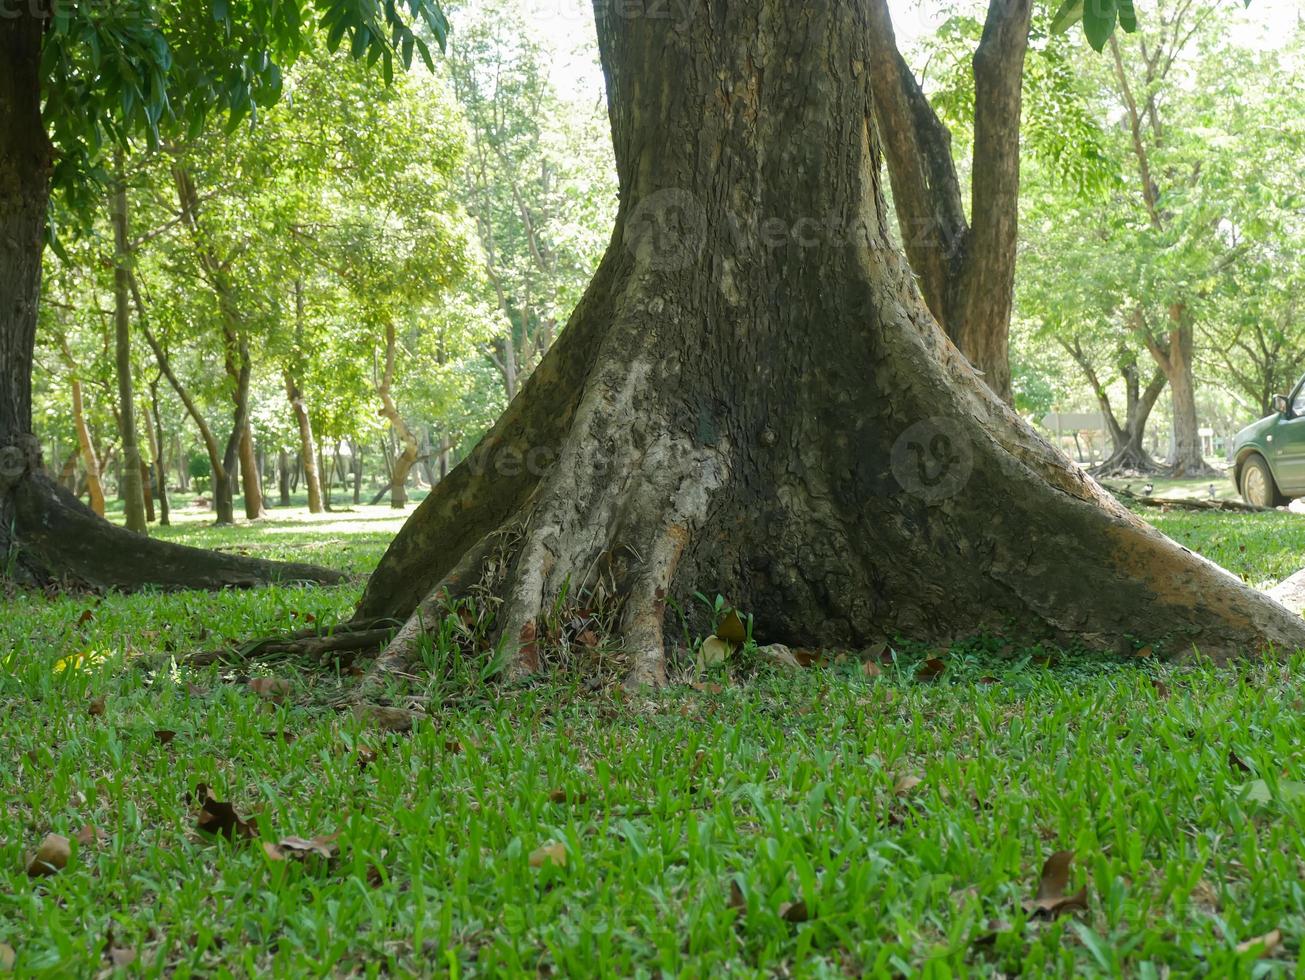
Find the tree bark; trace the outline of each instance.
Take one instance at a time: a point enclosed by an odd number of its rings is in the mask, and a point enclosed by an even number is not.
[[[261,472],[253,446],[253,438],[250,426],[246,424],[242,432],[240,443],[240,467],[246,517],[252,521],[266,517],[261,484]]]
[[[168,498],[166,461],[164,457],[165,442],[159,410],[157,375],[150,384],[150,405],[146,410],[145,417],[146,427],[154,470],[153,477],[159,508],[159,522],[161,526],[170,526],[170,503]]]
[[[1170,390],[1175,453],[1169,464],[1172,475],[1181,478],[1202,478],[1215,475],[1215,471],[1204,460],[1199,432],[1199,423],[1195,399],[1194,360],[1194,329],[1185,304],[1178,302],[1169,307],[1167,332],[1163,340],[1157,339],[1138,314],[1136,321],[1150,354],[1167,378]]]
[[[142,474],[143,466],[139,450],[135,413],[130,336],[130,295],[129,284],[131,253],[128,197],[122,151],[118,149],[114,155],[114,176],[111,191],[111,218],[114,234],[114,296],[115,358],[118,398],[118,421],[121,439],[120,495],[124,502],[125,522],[127,529],[144,535],[149,531]]]
[[[390,482],[391,507],[397,509],[405,507],[407,502],[406,483],[410,472],[418,457],[418,441],[399,411],[393,395],[393,383],[397,350],[396,332],[392,321],[387,321],[385,328],[385,364],[378,389],[382,404],[381,414],[390,422],[392,429],[400,444],[401,451],[394,460]]]
[[[1091,359],[1076,339],[1060,343],[1084,373],[1097,399],[1112,445],[1111,456],[1092,469],[1092,475],[1097,478],[1114,475],[1159,473],[1161,469],[1146,450],[1143,441],[1146,425],[1166,382],[1165,374],[1157,368],[1145,387],[1141,386],[1139,370],[1134,352],[1122,346],[1117,353],[1117,368],[1125,386],[1125,415],[1122,424],[1117,417],[1107,389],[1101,381]]]
[[[1046,443],[993,395],[945,337],[919,298],[910,268],[890,243],[880,187],[865,7],[859,0],[758,0],[749,4],[693,4],[683,25],[627,16],[606,2],[595,6],[621,188],[612,244],[567,327],[491,432],[415,510],[373,574],[356,616],[406,618],[359,694],[390,672],[412,670],[425,634],[447,615],[449,599],[476,595],[490,609],[510,677],[557,663],[545,618],[560,600],[612,609],[631,682],[659,683],[667,676],[663,620],[672,599],[688,611],[694,591],[717,592],[755,616],[755,636],[764,641],[847,649],[895,636],[936,644],[996,632],[1012,641],[1124,650],[1141,641],[1218,658],[1305,645],[1305,622],[1138,520]],[[709,625],[693,611],[689,626],[703,633]]]
[[[99,517],[105,517],[105,499],[102,487],[101,469],[85,414],[81,382],[74,373],[70,378],[73,420],[74,426],[77,436],[86,477],[86,485],[90,509]]]
[[[970,192],[972,219],[967,222],[952,154],[950,133],[934,112],[910,68],[897,48],[886,0],[869,0],[871,71],[876,91],[874,110],[890,178],[903,244],[929,309],[994,392],[1008,404],[1012,397],[1009,361],[1009,334],[1018,239],[1019,141],[1023,70],[1032,11],[1032,0],[990,0],[982,36],[972,60],[975,89],[975,123]]]
[[[278,451],[277,475],[278,481],[279,505],[283,507],[290,507],[292,503],[290,485],[290,461],[288,452],[283,445]]]

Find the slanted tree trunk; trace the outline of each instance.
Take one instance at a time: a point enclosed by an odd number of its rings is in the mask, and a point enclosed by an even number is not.
[[[310,417],[299,384],[288,368],[283,375],[288,399],[295,417],[298,432],[310,513],[319,513],[323,511],[322,491],[316,457],[316,450]]]
[[[170,526],[170,506],[166,484],[167,480],[167,469],[164,454],[165,442],[159,410],[158,387],[158,379],[157,374],[150,384],[150,406],[146,409],[145,416],[146,429],[153,463],[153,478],[155,493],[159,507],[159,522],[161,526]]]
[[[397,351],[397,340],[393,321],[387,321],[385,329],[385,354],[384,369],[377,389],[382,403],[381,415],[389,421],[402,449],[394,460],[390,480],[391,507],[397,509],[405,507],[407,502],[406,483],[410,472],[418,457],[418,441],[399,411],[393,395],[393,384]]]
[[[86,479],[86,486],[90,509],[98,516],[105,517],[105,499],[102,486],[101,467],[85,415],[81,382],[74,373],[70,378],[73,419],[74,426],[77,436]]]
[[[1010,403],[1012,396],[1008,344],[1016,262],[1022,79],[1033,0],[990,0],[980,42],[972,59],[975,94],[973,155],[970,186],[971,219],[967,222],[947,128],[936,115],[896,44],[886,0],[867,0],[870,25],[870,67],[876,92],[874,111],[887,165],[904,246],[928,308],[998,397]]]
[[[115,357],[118,397],[118,421],[122,447],[119,492],[124,502],[125,525],[129,530],[143,534],[148,533],[148,519],[142,475],[143,467],[138,445],[132,372],[130,329],[130,294],[129,283],[131,255],[129,206],[122,150],[116,150],[114,157],[114,177],[111,192],[111,221],[114,233],[114,297]]]
[[[690,610],[693,592],[720,593],[753,615],[759,640],[853,649],[887,636],[941,643],[990,631],[1023,642],[1124,649],[1139,641],[1218,657],[1305,645],[1305,622],[1135,518],[1004,406],[949,343],[918,296],[909,264],[890,244],[873,128],[870,32],[862,0],[757,0],[747,4],[693,4],[682,28],[595,4],[620,186],[619,216],[611,245],[566,329],[487,437],[421,504],[391,545],[367,587],[356,616],[407,618],[371,675],[413,668],[424,632],[440,622],[448,599],[478,594],[503,642],[507,674],[518,677],[554,662],[542,618],[564,593],[575,603],[610,602],[632,681],[657,683],[666,677],[665,617],[672,600]],[[830,231],[813,236],[812,215]]]
[[[240,467],[246,517],[251,520],[263,519],[266,515],[263,500],[261,481],[261,471],[254,448],[251,427],[246,423],[241,436],[240,445]]]

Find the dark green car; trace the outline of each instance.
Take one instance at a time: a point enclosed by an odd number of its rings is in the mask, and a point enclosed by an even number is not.
[[[1273,399],[1274,413],[1254,423],[1237,433],[1233,440],[1231,476],[1243,499],[1253,505],[1267,507],[1280,506],[1297,497],[1305,497],[1305,377],[1293,389],[1291,396],[1275,395]]]

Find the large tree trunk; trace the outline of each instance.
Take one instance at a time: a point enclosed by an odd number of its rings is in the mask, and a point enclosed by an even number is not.
[[[146,534],[148,522],[141,474],[143,468],[138,445],[133,386],[130,332],[130,250],[128,197],[121,149],[117,150],[114,159],[114,182],[111,191],[111,218],[114,234],[114,294],[115,356],[118,396],[118,420],[122,446],[119,491],[124,503],[125,524],[130,531]]]
[[[663,621],[672,598],[689,610],[694,591],[719,592],[753,615],[759,640],[852,649],[887,636],[939,643],[989,632],[1024,641],[1127,650],[1138,641],[1218,657],[1305,645],[1305,622],[1138,520],[1040,438],[993,395],[945,337],[919,298],[909,266],[890,244],[879,178],[865,7],[859,0],[758,0],[749,4],[695,4],[685,25],[627,16],[608,3],[595,4],[621,188],[614,240],[566,329],[488,436],[423,502],[394,540],[367,587],[356,616],[407,618],[373,671],[412,669],[424,632],[440,623],[449,599],[476,594],[503,643],[508,675],[526,674],[554,662],[544,618],[563,594],[579,606],[612,610],[632,681],[658,683],[667,675]]]

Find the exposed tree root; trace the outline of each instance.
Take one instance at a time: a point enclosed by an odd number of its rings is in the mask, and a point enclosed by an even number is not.
[[[40,474],[27,473],[9,490],[14,516],[15,541],[10,544],[11,576],[30,586],[56,582],[95,588],[133,591],[149,587],[168,589],[212,589],[253,587],[276,582],[339,583],[345,576],[339,571],[308,564],[276,562],[192,548],[139,535],[99,518],[65,489]]]

